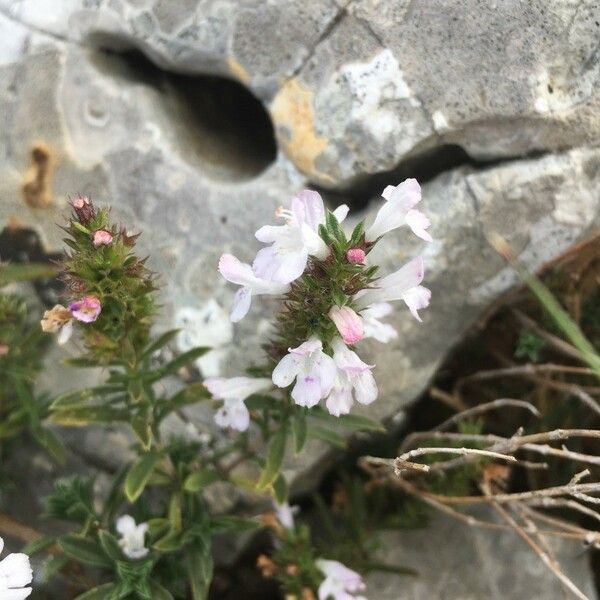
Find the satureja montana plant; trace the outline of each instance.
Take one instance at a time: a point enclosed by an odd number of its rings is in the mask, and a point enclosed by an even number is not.
[[[421,201],[420,187],[414,178],[383,191],[385,202],[371,225],[361,222],[348,235],[341,226],[349,210],[345,205],[328,212],[318,192],[304,190],[292,199],[289,209],[280,209],[276,215],[285,219],[284,225],[261,227],[255,237],[268,245],[259,251],[251,266],[226,253],[220,259],[218,269],[227,280],[241,286],[235,296],[230,320],[237,322],[249,311],[253,295],[278,295],[283,300],[272,337],[265,345],[265,364],[251,367],[246,375],[189,383],[174,394],[166,394],[160,383],[209,350],[197,347],[166,362],[157,362],[157,355],[177,334],[176,329],[155,337],[151,331],[155,314],[155,278],[134,251],[137,236],[112,224],[108,209],[97,209],[88,197],[74,198],[65,242],[70,248],[63,270],[67,302],[44,313],[43,330],[57,333],[62,344],[75,332],[83,341],[85,351],[70,363],[80,367],[102,367],[108,375],[102,384],[58,396],[51,405],[52,420],[60,425],[127,424],[137,438],[133,448],[137,457],[116,476],[111,489],[101,503],[94,497],[92,480],[80,477],[58,481],[48,501],[48,515],[78,524],[76,533],[42,540],[30,550],[39,550],[57,541],[65,556],[98,569],[102,583],[80,594],[79,600],[103,598],[206,598],[212,575],[211,540],[214,533],[259,525],[258,521],[212,516],[202,493],[214,481],[240,482],[230,473],[243,460],[261,467],[254,488],[271,492],[284,512],[289,488],[281,469],[290,437],[296,454],[301,453],[309,436],[341,446],[345,438],[330,427],[335,422],[354,430],[382,430],[380,423],[350,413],[355,401],[365,406],[375,401],[379,392],[370,366],[355,353],[353,345],[368,336],[385,343],[398,336],[392,326],[380,320],[392,311],[389,301],[403,300],[416,319],[429,302],[431,293],[421,285],[424,275],[423,258],[415,258],[394,273],[380,277],[377,265],[369,263],[369,252],[389,232],[405,224],[419,237],[430,242],[427,217],[414,207]],[[340,563],[316,555],[306,535],[287,537],[305,549],[298,571],[288,582],[280,580],[285,591],[307,597],[358,598],[364,587],[361,576]],[[166,417],[188,405],[211,398],[220,403],[214,418],[217,426],[238,432],[217,443],[211,436],[195,431],[179,437],[166,437],[161,426]],[[267,448],[266,455],[249,441],[248,431],[253,422]]]

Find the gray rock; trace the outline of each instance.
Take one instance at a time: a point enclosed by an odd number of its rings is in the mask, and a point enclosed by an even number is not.
[[[400,306],[392,321],[402,335],[383,350],[370,341],[360,345],[360,355],[375,364],[382,397],[365,412],[374,418],[395,418],[423,390],[448,351],[489,303],[515,282],[515,276],[489,248],[485,236],[494,230],[506,236],[528,266],[535,269],[579,240],[600,223],[600,150],[593,145],[598,139],[598,99],[592,2],[543,2],[486,4],[472,0],[437,2],[259,2],[193,2],[113,1],[71,0],[60,3],[0,0],[0,224],[12,215],[40,231],[51,249],[62,245],[58,224],[68,210],[66,195],[81,192],[112,205],[115,217],[143,234],[139,251],[149,255],[164,284],[160,328],[170,328],[187,314],[191,328],[179,343],[211,343],[216,349],[206,370],[232,376],[260,358],[257,332],[265,331],[276,302],[255,302],[250,316],[231,331],[222,314],[230,308],[234,290],[216,274],[217,257],[226,250],[250,261],[258,248],[252,232],[272,219],[274,209],[310,181],[319,181],[343,195],[348,183],[358,179],[377,196],[368,174],[383,172],[426,149],[457,143],[478,157],[512,156],[542,149],[545,154],[478,169],[462,167],[445,172],[424,186],[424,210],[431,216],[434,243],[426,247],[427,282],[434,298],[420,325]],[[118,429],[110,433],[116,452],[107,453],[103,434],[74,430],[67,441],[91,464],[112,468],[125,456],[128,440]],[[252,104],[242,88],[221,80],[176,78],[151,65],[180,73],[231,76],[260,98],[274,123],[281,152],[270,155],[267,127],[257,128],[256,105],[241,126],[235,118]],[[285,470],[298,492],[313,488],[327,463],[322,445],[313,444],[299,462],[290,457]],[[34,206],[24,204],[21,188],[30,168],[32,147],[44,142],[54,165]],[[423,248],[409,236],[398,231],[373,256],[388,273]],[[211,411],[204,406],[189,413],[196,426],[215,434]],[[96,49],[100,46],[139,49],[151,62]],[[362,217],[373,219],[379,200],[349,217],[350,226]],[[210,327],[205,333],[194,324],[209,314]]]
[[[598,84],[600,76],[598,44],[600,9],[595,1],[551,0],[484,2],[480,0],[433,0],[429,2],[370,0],[315,0],[308,2],[250,0],[243,3],[219,0],[145,1],[70,0],[54,3],[25,0],[0,0],[0,9],[8,18],[82,45],[138,49],[163,68],[193,74],[217,74],[235,78],[268,104],[281,146],[299,170],[309,178],[329,187],[348,185],[356,178],[393,168],[403,160],[442,143],[457,143],[478,159],[517,156],[536,151],[555,151],[596,141],[600,132]]]
[[[520,600],[524,598],[539,600],[566,598],[571,596],[555,576],[513,531],[500,532],[471,527],[437,513],[425,530],[409,530],[385,533],[381,537],[381,549],[378,559],[388,564],[412,568],[420,574],[417,578],[380,573],[373,573],[367,577],[367,597],[379,600],[421,600],[426,597],[442,600],[475,600],[488,599]],[[578,543],[556,538],[545,538],[564,572],[590,600],[598,598],[588,562],[589,558]],[[497,521],[488,510],[480,510],[472,514],[487,520]]]

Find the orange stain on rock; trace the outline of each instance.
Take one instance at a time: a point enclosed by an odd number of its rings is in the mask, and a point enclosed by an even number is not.
[[[36,143],[31,150],[31,160],[30,165],[25,175],[22,191],[24,200],[27,205],[33,208],[43,208],[49,206],[53,200],[52,191],[51,187],[55,164],[54,156],[50,148],[45,143]]]
[[[280,133],[279,138],[285,153],[304,174],[312,176],[322,181],[333,181],[328,174],[319,171],[315,166],[315,161],[325,149],[329,142],[326,138],[319,136],[315,130],[315,117],[313,105],[314,92],[303,86],[297,79],[292,78],[282,87],[274,99],[271,108],[271,113],[276,128]]]

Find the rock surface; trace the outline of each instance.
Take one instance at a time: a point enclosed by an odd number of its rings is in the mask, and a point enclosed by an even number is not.
[[[420,530],[384,534],[381,539],[382,549],[380,559],[388,563],[418,570],[419,578],[376,573],[367,577],[367,597],[379,600],[421,600],[428,597],[443,600],[519,599],[542,600],[566,598],[570,595],[558,580],[520,538],[513,531],[499,532],[470,527],[439,514],[432,519],[426,531]],[[588,557],[577,543],[554,538],[547,541],[564,572],[590,600],[595,600],[597,596],[589,570]],[[488,520],[495,520],[489,512],[481,510],[473,514]]]
[[[302,187],[317,182],[333,190],[339,202],[360,198],[374,202],[350,215],[350,224],[365,216],[373,218],[383,186],[430,159],[429,174],[442,170],[433,159],[418,158],[424,150],[459,145],[476,158],[515,157],[500,164],[455,166],[424,185],[424,209],[432,219],[435,242],[426,248],[427,280],[434,298],[420,325],[400,306],[393,320],[402,335],[385,349],[364,342],[360,355],[376,363],[381,396],[367,413],[375,418],[393,418],[422,391],[449,349],[491,301],[516,281],[514,275],[490,249],[485,236],[494,230],[504,235],[532,269],[553,258],[600,224],[600,198],[598,4],[590,1],[483,2],[474,0],[387,3],[380,0],[292,2],[182,0],[178,3],[155,0],[0,0],[0,224],[12,216],[40,231],[51,249],[60,247],[61,232],[55,225],[67,211],[66,195],[80,192],[112,204],[115,215],[134,230],[142,230],[141,246],[164,281],[162,326],[185,325],[180,347],[210,342],[216,349],[202,369],[231,376],[259,357],[256,350],[257,332],[265,331],[274,303],[256,302],[250,316],[232,330],[225,318],[234,292],[216,273],[217,256],[227,250],[248,261],[258,249],[252,232],[272,219],[274,209]],[[129,442],[119,431],[112,432],[110,457],[102,434],[72,431],[68,443],[91,463],[113,468]],[[298,491],[314,487],[323,462],[323,448],[315,444],[300,465],[291,461],[286,468]],[[400,232],[377,252],[387,273],[422,248]],[[212,430],[212,415],[203,408],[190,414],[195,423]],[[207,331],[197,325],[209,319]]]
[[[217,74],[235,78],[268,104],[282,148],[303,175],[332,188],[372,173],[392,169],[404,159],[444,142],[459,144],[476,158],[495,158],[541,151],[554,151],[595,141],[600,131],[598,36],[600,32],[600,7],[592,0],[547,0],[488,2],[477,0],[433,0],[426,2],[371,0],[315,0],[308,2],[250,0],[243,3],[219,0],[62,0],[0,0],[0,11],[9,18],[83,46],[136,49],[167,70],[191,74]],[[19,41],[11,37],[3,51],[15,51]]]

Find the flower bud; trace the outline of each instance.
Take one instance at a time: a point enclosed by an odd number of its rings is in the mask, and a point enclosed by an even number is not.
[[[335,305],[329,312],[329,316],[334,323],[344,342],[348,344],[353,344],[361,340],[364,334],[363,323],[362,318],[351,308],[347,306],[340,307]]]
[[[109,245],[113,242],[113,235],[109,231],[105,230],[96,230],[92,235],[92,244],[97,248],[100,246]]]
[[[85,323],[90,323],[96,321],[102,310],[100,300],[94,296],[85,296],[77,301],[70,304],[69,309],[75,319]]]
[[[77,196],[71,203],[75,213],[80,223],[87,224],[91,219],[95,217],[96,213],[92,201],[88,197],[82,196]]]
[[[356,264],[363,264],[365,260],[366,255],[363,249],[357,248],[352,248],[347,251],[346,256],[349,263]]]

